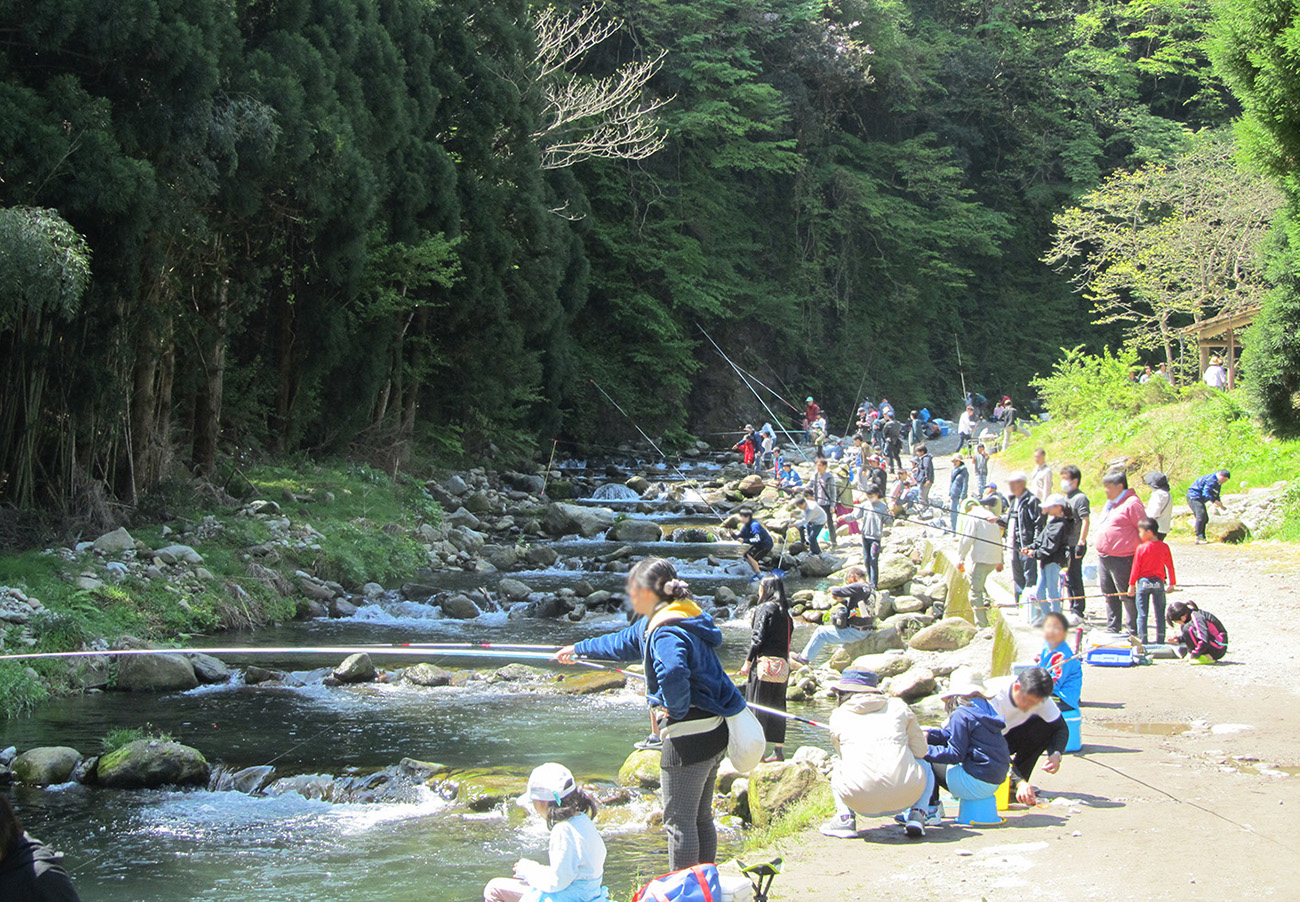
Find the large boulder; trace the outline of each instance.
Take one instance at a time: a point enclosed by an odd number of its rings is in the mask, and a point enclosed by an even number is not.
[[[765,488],[763,477],[757,474],[752,474],[743,478],[739,483],[737,487],[739,492],[744,496],[748,498],[752,498],[760,496]]]
[[[166,564],[171,565],[182,563],[194,565],[202,564],[204,560],[196,550],[186,545],[176,544],[163,547],[153,552],[153,556]]]
[[[961,617],[949,617],[919,630],[911,639],[909,644],[912,649],[923,651],[950,651],[960,649],[970,644],[977,632],[976,627]]]
[[[527,599],[532,592],[531,587],[519,580],[508,578],[501,580],[498,585],[498,591],[512,601],[521,601]]]
[[[660,766],[661,752],[654,750],[634,750],[620,767],[617,778],[619,785],[629,788],[637,788],[645,790],[658,790],[661,784],[661,771]]]
[[[194,666],[187,657],[177,654],[160,654],[156,655],[135,655],[119,656],[115,657],[116,675],[115,688],[125,691],[159,692],[164,691],[182,691],[196,688],[199,684]]]
[[[12,765],[12,771],[17,780],[28,785],[54,785],[68,782],[82,756],[77,750],[69,747],[36,747],[17,756]]]
[[[92,546],[95,551],[107,555],[115,555],[135,548],[135,540],[125,528],[121,527],[97,538]]]
[[[145,739],[130,743],[102,757],[98,767],[98,782],[106,787],[128,789],[153,788],[169,785],[205,785],[209,778],[209,763],[197,749],[171,741]]]
[[[885,590],[891,590],[902,586],[912,579],[917,571],[916,565],[908,558],[898,554],[885,553],[881,558],[879,565],[879,574],[877,584],[878,589]]]
[[[626,518],[615,523],[609,532],[608,537],[610,541],[637,543],[655,542],[662,541],[663,533],[659,525],[653,521],[646,519]]]
[[[836,572],[842,564],[841,560],[826,554],[819,555],[808,555],[799,562],[799,569],[801,576],[809,578],[824,578]]]
[[[465,805],[472,811],[481,813],[494,810],[517,798],[527,782],[527,778],[519,774],[500,770],[486,769],[456,773],[451,781],[457,786],[456,799],[459,803]]]
[[[333,677],[342,683],[359,683],[373,681],[377,675],[376,669],[369,655],[365,653],[359,653],[348,656],[333,672]]]
[[[439,687],[451,685],[453,674],[432,664],[425,662],[406,669],[404,673],[404,679],[416,685],[426,687]]]
[[[867,670],[875,673],[881,679],[897,676],[907,672],[911,668],[912,663],[905,654],[893,653],[881,653],[864,655],[854,659],[848,669],[861,670]]]
[[[646,477],[639,475],[634,475],[625,482],[626,487],[637,493],[643,497],[650,487],[650,482]]]
[[[864,655],[880,654],[893,649],[905,649],[905,641],[895,627],[882,627],[871,633],[866,639],[856,642],[846,644],[840,651],[847,653],[846,664]]]
[[[937,682],[934,674],[930,669],[918,667],[910,670],[903,674],[895,677],[891,680],[889,688],[890,694],[907,702],[914,702],[933,694],[937,691]]]
[[[894,598],[893,605],[894,611],[898,614],[914,614],[923,612],[927,604],[921,599],[917,597],[908,595],[903,595]]]
[[[820,784],[826,782],[827,778],[818,768],[809,763],[791,761],[760,764],[749,774],[749,803],[753,825],[760,828],[768,826],[785,811],[807,796]]]
[[[559,692],[574,695],[588,695],[623,688],[626,684],[626,679],[622,674],[611,671],[593,671],[564,678],[558,685]]]
[[[481,612],[475,602],[464,594],[456,594],[443,599],[440,604],[440,609],[443,615],[448,618],[462,620],[467,620],[477,618]]]
[[[589,538],[609,529],[615,525],[616,514],[612,510],[566,503],[554,503],[547,509],[542,525],[548,534],[558,536],[576,533]]]
[[[479,518],[464,507],[460,507],[455,511],[445,517],[443,521],[453,527],[463,527],[473,530],[477,530],[481,528],[482,524]]]
[[[196,653],[188,655],[196,676],[199,681],[207,684],[224,683],[229,680],[231,672],[228,666],[220,660],[209,655]]]
[[[500,571],[511,571],[518,565],[520,556],[519,549],[513,545],[487,545],[482,551],[483,557]]]
[[[1213,542],[1236,544],[1247,541],[1250,537],[1250,531],[1241,520],[1233,518],[1212,519],[1206,527],[1206,537]]]

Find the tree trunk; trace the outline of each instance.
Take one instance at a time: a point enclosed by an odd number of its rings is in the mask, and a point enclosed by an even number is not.
[[[210,306],[202,312],[208,337],[200,349],[204,368],[204,378],[197,394],[195,409],[194,459],[198,471],[209,478],[215,473],[220,429],[226,355],[226,336],[229,284],[229,278],[219,277],[213,288]]]

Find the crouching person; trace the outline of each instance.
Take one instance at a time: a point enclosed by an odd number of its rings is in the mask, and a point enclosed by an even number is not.
[[[545,820],[550,830],[549,865],[522,858],[514,867],[515,879],[499,878],[491,880],[484,889],[484,902],[609,902],[607,890],[602,884],[606,848],[592,820],[596,812],[596,804],[586,792],[578,788],[571,772],[559,763],[547,763],[536,768],[530,776],[526,792],[516,801],[519,806],[534,812]]]
[[[926,758],[933,768],[935,783],[924,822],[927,827],[941,824],[944,813],[939,797],[940,788],[947,789],[956,799],[976,801],[992,797],[1007,776],[1011,759],[1004,733],[1005,722],[988,700],[991,694],[980,677],[966,668],[958,668],[951,677],[949,688],[941,694],[950,713],[944,728],[928,730],[927,737],[929,748]]]
[[[1042,769],[1049,774],[1057,773],[1069,739],[1069,731],[1059,706],[1053,698],[1054,679],[1044,667],[1034,667],[1026,670],[1017,677],[1003,677],[988,681],[993,705],[1004,722],[1004,734],[1012,760],[1011,771],[1011,792],[1021,804],[1032,806],[1037,802],[1035,790],[1030,781],[1034,770],[1043,755],[1048,755]],[[1048,616],[1061,617],[1060,613]]]
[[[910,707],[900,699],[887,697],[879,688],[875,672],[849,669],[833,687],[840,702],[830,719],[832,737],[839,755],[832,776],[832,788],[835,796],[836,816],[820,829],[824,835],[839,838],[857,838],[856,816],[886,816],[903,810],[909,836],[923,836],[926,811],[933,788],[933,772],[923,759],[928,750],[925,735]]]

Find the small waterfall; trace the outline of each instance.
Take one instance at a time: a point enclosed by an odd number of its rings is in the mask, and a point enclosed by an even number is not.
[[[641,501],[641,495],[624,485],[614,483],[610,483],[598,487],[591,496],[594,500],[632,502]]]

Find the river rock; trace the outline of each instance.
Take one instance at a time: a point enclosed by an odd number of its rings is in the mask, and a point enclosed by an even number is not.
[[[271,780],[274,774],[274,767],[270,765],[262,765],[248,767],[238,771],[230,776],[231,783],[230,788],[235,791],[250,795],[260,792]]]
[[[586,695],[620,689],[626,686],[626,677],[622,674],[611,671],[595,671],[564,678],[558,685],[559,692],[572,695]]]
[[[196,653],[188,655],[196,677],[200,682],[208,684],[225,683],[230,679],[230,669],[225,663],[218,659],[209,655]]]
[[[877,585],[878,589],[889,590],[899,588],[913,578],[917,570],[916,565],[908,558],[898,554],[887,553],[882,555],[879,565],[879,575]]]
[[[458,526],[465,527],[472,530],[479,530],[482,524],[479,518],[462,506],[452,513],[445,517],[445,522],[452,526]]]
[[[153,552],[154,557],[169,565],[174,565],[180,563],[195,565],[201,564],[205,561],[200,554],[191,546],[176,544],[163,547]]]
[[[626,518],[615,523],[609,532],[608,537],[610,541],[637,543],[656,542],[662,540],[663,534],[659,525],[653,521],[645,519]]]
[[[359,653],[348,656],[333,672],[333,677],[343,683],[359,683],[373,681],[377,675],[376,669],[369,655],[365,653]]]
[[[873,671],[881,680],[908,672],[913,663],[903,654],[895,652],[891,653],[885,653],[864,655],[854,659],[848,669]]]
[[[194,666],[188,658],[178,654],[119,656],[115,658],[116,676],[114,688],[125,691],[143,691],[147,692],[182,691],[195,688],[199,685]]]
[[[428,783],[435,778],[446,773],[448,769],[445,765],[406,757],[399,762],[398,769],[404,776],[421,783]]]
[[[448,542],[459,551],[465,552],[469,554],[477,554],[486,546],[486,537],[480,533],[463,526],[452,527],[448,534]]]
[[[7,767],[11,765],[18,756],[18,752],[17,747],[12,745],[0,750],[0,764]]]
[[[97,783],[98,755],[86,758],[82,758],[74,768],[70,777],[70,781],[80,784],[92,784]]]
[[[101,757],[98,768],[98,783],[111,788],[131,789],[154,788],[169,785],[202,785],[207,783],[210,769],[207,761],[198,750],[173,741],[151,740],[137,740]]]
[[[526,599],[532,593],[532,589],[520,580],[507,578],[501,580],[498,585],[499,592],[503,594],[512,601],[521,601]]]
[[[790,761],[760,764],[749,774],[749,806],[753,824],[760,828],[768,826],[781,814],[806,796],[827,779],[818,768],[808,763]]]
[[[548,568],[555,564],[559,556],[555,550],[548,545],[535,544],[529,546],[524,553],[524,558],[530,565],[542,569]]]
[[[512,545],[486,545],[481,552],[484,558],[493,566],[502,571],[510,571],[518,566],[520,556],[518,548]]]
[[[671,538],[672,542],[690,544],[705,544],[716,543],[718,539],[716,534],[708,529],[697,527],[682,527],[673,531]]]
[[[745,477],[738,483],[737,488],[742,495],[747,498],[752,498],[760,496],[765,488],[762,476],[754,474]]]
[[[977,632],[976,627],[961,617],[949,617],[920,630],[910,639],[909,646],[914,649],[924,651],[950,651],[960,649],[970,644]]]
[[[441,687],[450,685],[452,681],[452,674],[445,670],[432,664],[425,662],[406,669],[404,673],[404,679],[416,685],[426,687]]]
[[[491,811],[517,798],[527,781],[526,777],[519,774],[494,770],[482,770],[456,773],[452,781],[457,787],[456,798],[458,802],[466,806],[472,811],[481,813]]]
[[[535,682],[552,679],[553,675],[551,672],[538,668],[518,663],[513,663],[497,669],[489,679],[489,682]]]
[[[489,512],[492,508],[492,502],[489,496],[485,492],[479,491],[471,494],[465,501],[464,508],[472,514],[481,514]]]
[[[808,555],[799,562],[799,572],[803,577],[812,578],[823,578],[829,576],[840,568],[842,561],[827,554]]]
[[[475,619],[480,615],[481,611],[471,598],[463,594],[454,594],[443,599],[440,604],[440,610],[444,616],[453,619],[464,620]]]
[[[17,780],[27,785],[53,785],[65,783],[69,781],[75,768],[82,756],[76,749],[69,747],[37,747],[18,755],[13,762],[12,769]]]
[[[366,582],[362,588],[362,593],[365,598],[370,601],[375,601],[382,597],[385,591],[383,585],[373,582]]]
[[[280,679],[284,676],[281,672],[253,665],[246,665],[243,672],[245,685],[251,686]]]
[[[893,678],[890,683],[889,692],[892,696],[899,698],[910,703],[935,693],[937,686],[935,675],[930,669],[917,667]]]
[[[547,510],[542,524],[547,533],[554,536],[560,536],[574,533],[590,538],[614,526],[617,517],[612,510],[566,503],[554,503]]]
[[[914,596],[903,595],[894,598],[893,607],[896,614],[911,614],[920,613],[924,611],[926,604],[922,599]]]
[[[658,790],[661,784],[660,751],[652,750],[634,750],[620,767],[617,780],[620,786],[645,790]]]
[[[901,649],[905,648],[905,643],[898,630],[892,627],[882,627],[872,632],[866,639],[846,644],[840,651],[847,653],[846,664],[864,655],[879,654],[886,652],[892,649]]]
[[[635,475],[626,480],[625,486],[635,492],[640,496],[644,496],[650,487],[650,482],[645,476]]]
[[[359,610],[359,606],[344,598],[335,598],[330,603],[328,610],[328,614],[336,618],[346,618],[354,616]]]
[[[93,547],[95,551],[107,555],[115,555],[135,548],[135,540],[123,526],[113,531],[100,536],[94,543]]]
[[[1250,537],[1250,531],[1241,520],[1233,518],[1224,518],[1220,519],[1212,519],[1208,524],[1206,530],[1206,537],[1213,542],[1236,544],[1247,541]]]
[[[443,483],[443,488],[450,494],[458,497],[464,495],[469,491],[469,487],[461,476],[453,474]]]

